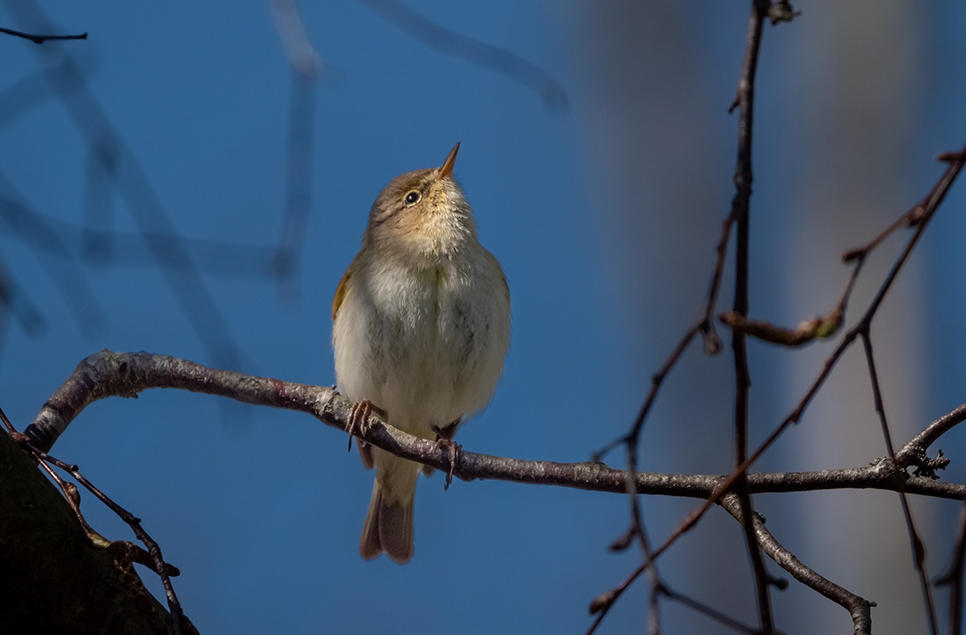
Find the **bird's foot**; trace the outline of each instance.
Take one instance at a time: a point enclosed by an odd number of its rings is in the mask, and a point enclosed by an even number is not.
[[[438,443],[440,439],[452,440],[458,427],[462,419],[461,417],[442,427],[434,425],[431,427],[436,434],[437,448],[440,447]],[[434,467],[427,465],[422,465],[422,472],[424,476],[429,477],[433,475],[435,471]]]
[[[437,434],[436,449],[441,449],[445,448],[449,457],[449,465],[444,486],[444,491],[448,489],[452,481],[454,473],[460,457],[462,446],[452,440],[459,422],[458,420],[442,428],[435,426],[432,427]]]
[[[368,428],[368,416],[374,412],[384,419],[387,413],[376,406],[369,400],[364,400],[354,404],[350,410],[349,421],[346,430],[349,436],[348,449],[351,451],[352,440],[356,435],[365,434]],[[359,440],[359,445],[364,444],[366,442]]]

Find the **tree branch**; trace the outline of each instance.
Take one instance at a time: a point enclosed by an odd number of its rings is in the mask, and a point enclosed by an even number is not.
[[[249,404],[289,409],[309,413],[328,426],[346,431],[351,403],[330,387],[314,386],[208,368],[200,364],[168,356],[148,353],[116,353],[106,350],[84,359],[65,383],[48,400],[25,432],[35,447],[48,452],[60,434],[91,402],[111,397],[135,398],[140,391],[153,388],[173,388],[227,397]],[[896,460],[884,459],[870,466],[808,472],[748,473],[749,492],[766,493],[866,488],[896,491],[895,473],[915,463],[914,447],[920,447],[927,432],[933,440],[966,417],[966,403],[935,422],[896,452]],[[627,472],[598,462],[563,463],[498,457],[462,450],[453,475],[463,480],[488,479],[616,493],[627,492]],[[358,437],[396,455],[444,470],[450,468],[450,454],[431,441],[415,437],[386,424],[372,414]],[[637,472],[635,480],[638,493],[706,499],[730,478],[726,476]],[[966,499],[966,485],[937,481],[927,477],[906,476],[904,482],[907,493],[960,500]]]
[[[97,400],[117,396],[133,398],[148,388],[173,388],[228,397],[246,403],[294,410],[309,413],[330,427],[346,431],[351,404],[331,387],[305,385],[210,368],[186,360],[148,353],[116,353],[104,350],[83,360],[64,384],[48,400],[25,432],[31,443],[46,452],[86,406]],[[747,491],[751,494],[869,488],[960,500],[966,499],[966,485],[941,482],[925,476],[908,475],[906,469],[921,462],[924,449],[966,417],[966,404],[937,419],[890,457],[863,467],[807,472],[747,473]],[[514,459],[473,453],[463,450],[453,473],[462,480],[489,479],[625,494],[628,490],[628,471],[611,468],[600,462],[563,463]],[[431,441],[408,435],[371,414],[358,434],[365,441],[396,455],[444,470],[450,468],[450,454]],[[667,474],[636,472],[631,488],[641,494],[687,497],[715,501],[729,489],[735,475]],[[756,528],[756,539],[768,555],[784,567],[781,558],[794,557],[780,554],[764,540]],[[649,554],[641,572],[666,548],[668,541]],[[853,606],[852,615],[858,625],[866,614]]]
[[[730,215],[734,220],[736,231],[735,266],[735,290],[733,313],[743,319],[747,318],[749,306],[749,255],[750,203],[753,182],[752,151],[755,79],[765,17],[771,2],[755,0],[752,5],[748,28],[747,45],[736,100],[739,110],[738,158],[734,176],[735,191]],[[748,487],[746,472],[739,472],[733,488],[740,510],[740,522],[745,531],[746,544],[755,582],[756,596],[761,630],[768,635],[774,632],[770,595],[770,579],[753,527],[754,507]],[[745,332],[732,329],[732,344],[735,378],[734,465],[739,466],[748,458],[748,418],[751,381],[748,363]]]
[[[853,620],[853,635],[871,635],[871,608],[874,604],[833,583],[805,565],[775,539],[767,529],[761,516],[756,514],[752,522],[754,533],[763,550],[780,566],[787,571],[797,580],[848,610]],[[720,505],[741,523],[744,515],[740,504],[735,494],[729,494],[722,497]]]

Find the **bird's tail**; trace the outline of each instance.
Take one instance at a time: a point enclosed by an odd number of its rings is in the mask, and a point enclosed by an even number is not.
[[[377,472],[370,504],[360,543],[360,553],[364,559],[372,559],[384,552],[395,562],[402,564],[410,561],[414,551],[414,532],[413,513],[415,489],[418,466],[414,463],[374,449],[380,456],[376,458]]]

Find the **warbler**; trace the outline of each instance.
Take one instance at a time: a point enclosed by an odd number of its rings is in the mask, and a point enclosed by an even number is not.
[[[501,375],[510,340],[510,295],[506,278],[497,259],[479,243],[473,212],[452,172],[460,145],[456,143],[441,167],[408,172],[390,181],[372,205],[361,248],[338,284],[333,301],[333,344],[337,387],[354,404],[353,415],[363,418],[372,407],[391,425],[418,437],[450,443],[457,426],[489,404]],[[399,564],[409,561],[414,553],[413,505],[419,465],[363,443],[357,443],[364,465],[377,471],[360,544],[362,558],[372,559],[384,552]]]

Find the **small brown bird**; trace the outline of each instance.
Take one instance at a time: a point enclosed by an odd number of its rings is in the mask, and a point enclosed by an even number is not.
[[[507,283],[498,260],[480,244],[472,211],[452,173],[459,147],[458,142],[441,167],[408,172],[391,180],[372,205],[361,248],[340,281],[333,302],[333,344],[338,388],[348,399],[365,408],[373,407],[394,427],[424,439],[450,439],[457,426],[489,403],[501,375],[510,337],[510,297]],[[360,545],[362,558],[371,559],[384,552],[397,563],[407,563],[414,551],[413,506],[419,465],[366,444],[358,445],[366,468],[376,467],[375,483]]]

